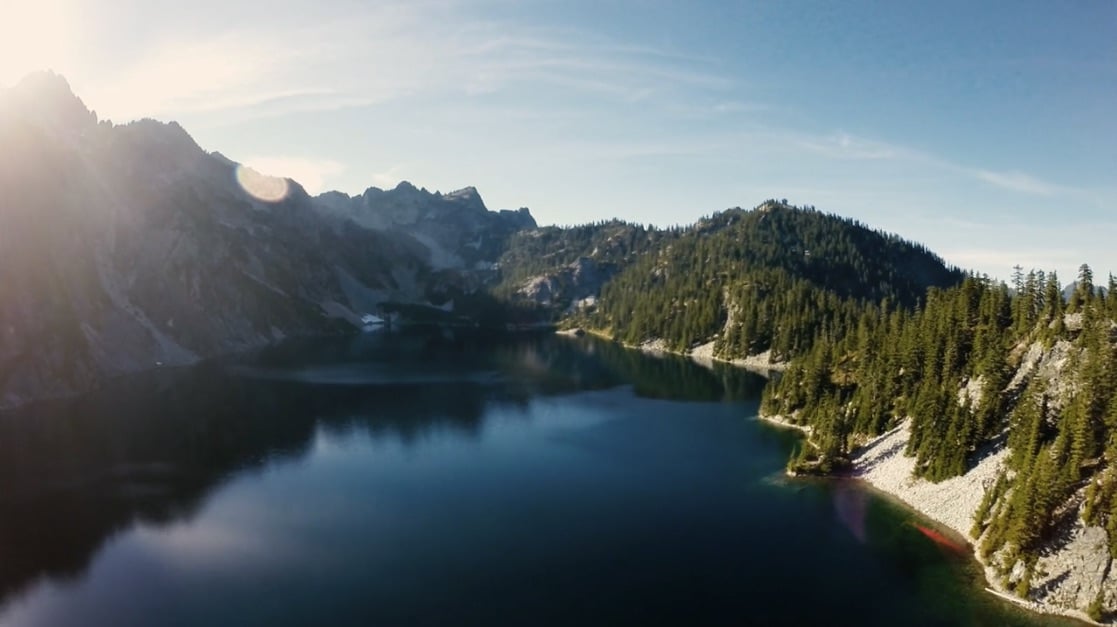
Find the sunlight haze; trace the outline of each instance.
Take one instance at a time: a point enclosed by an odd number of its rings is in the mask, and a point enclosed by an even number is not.
[[[491,209],[529,207],[540,224],[571,224],[614,217],[659,225],[685,224],[714,211],[778,198],[851,217],[925,244],[954,264],[1007,279],[1014,264],[1056,270],[1067,283],[1084,261],[1100,276],[1116,271],[1117,193],[1117,4],[1106,0],[1075,2],[845,2],[534,2],[443,0],[395,2],[216,2],[7,0],[0,11],[0,84],[10,86],[31,70],[54,69],[100,118],[120,123],[144,117],[178,121],[203,146],[268,174],[293,177],[313,194],[334,188],[352,194],[406,180],[434,191],[476,186]]]

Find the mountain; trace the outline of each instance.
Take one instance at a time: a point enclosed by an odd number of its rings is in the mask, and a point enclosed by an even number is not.
[[[316,196],[315,208],[322,214],[348,220],[364,228],[391,233],[404,233],[422,243],[427,250],[427,262],[432,269],[465,269],[488,270],[506,249],[509,238],[520,230],[537,228],[537,224],[525,207],[515,211],[504,210],[496,213],[488,211],[477,190],[473,186],[446,194],[416,188],[404,180],[392,191],[371,187],[362,196],[354,197],[335,191]]]
[[[568,227],[549,227],[519,231],[512,236],[498,264],[500,270],[499,281],[492,288],[493,293],[508,301],[533,303],[546,315],[553,318],[572,313],[577,305],[583,307],[593,303],[604,285],[621,271],[662,246],[664,242],[676,236],[676,232],[615,220]]]
[[[1053,274],[1021,273],[1013,288],[963,273],[918,244],[815,209],[769,200],[752,210],[728,209],[683,228],[664,229],[614,221],[571,227],[538,227],[527,210],[490,212],[474,187],[443,194],[402,183],[392,190],[373,188],[356,197],[333,191],[313,198],[295,181],[264,176],[217,153],[205,153],[178,124],[144,120],[120,126],[96,119],[60,76],[42,72],[0,92],[0,407],[97,388],[116,376],[259,347],[289,336],[354,332],[370,314],[470,325],[550,321],[583,326],[627,343],[729,360],[748,358],[787,369],[765,389],[762,411],[810,434],[788,466],[793,472],[828,473],[851,468],[958,531],[971,532],[992,585],[1052,608],[1083,610],[1098,619],[1117,613],[1117,388],[1117,278],[1098,288],[1087,265],[1068,292]]]
[[[178,124],[143,120],[120,126],[97,120],[60,76],[41,72],[0,93],[0,377],[0,406],[88,389],[107,378],[152,367],[186,364],[211,356],[251,348],[291,335],[335,332],[359,327],[362,314],[377,312],[387,302],[456,309],[451,299],[477,293],[484,278],[470,274],[470,267],[492,267],[511,232],[536,225],[527,211],[489,213],[474,189],[445,195],[427,193],[404,184],[392,191],[371,190],[357,200],[334,194],[312,199],[295,181],[265,177],[218,154],[203,151]]]
[[[1063,288],[1062,293],[1064,300],[1070,301],[1079,291],[1079,281],[1075,281],[1065,285]],[[1107,288],[1103,286],[1093,286],[1094,291],[1094,295],[1104,298],[1108,292]]]
[[[179,365],[297,335],[338,332],[359,327],[365,315],[458,324],[554,321],[564,316],[604,329],[634,344],[658,338],[679,351],[714,340],[720,356],[733,357],[772,349],[784,358],[802,351],[826,321],[806,311],[778,333],[773,321],[790,313],[770,310],[773,290],[794,295],[779,301],[803,310],[814,297],[853,302],[887,297],[910,307],[926,287],[958,281],[960,274],[920,247],[838,218],[769,201],[753,212],[728,210],[685,229],[660,229],[616,221],[566,228],[539,228],[527,209],[492,212],[472,186],[443,195],[404,182],[389,191],[373,187],[356,197],[333,191],[311,198],[296,181],[264,176],[227,158],[201,149],[180,125],[146,119],[121,126],[97,119],[58,75],[41,72],[0,93],[0,181],[4,200],[0,229],[0,406],[87,389],[112,376],[159,366]]]
[[[808,350],[816,335],[841,319],[856,318],[865,304],[886,300],[894,306],[913,307],[924,297],[927,288],[959,284],[965,275],[917,244],[865,227],[855,221],[770,200],[751,211],[733,209],[721,212],[663,239],[660,247],[632,262],[603,287],[595,307],[583,316],[584,323],[633,344],[657,343],[670,350],[685,352],[712,341],[714,355],[729,360],[769,352],[779,361]]]

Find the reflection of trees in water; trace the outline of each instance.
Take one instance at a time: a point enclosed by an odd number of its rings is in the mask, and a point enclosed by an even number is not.
[[[759,378],[731,369],[711,371],[679,358],[654,359],[606,342],[537,336],[516,337],[438,334],[385,335],[344,340],[288,343],[256,353],[247,361],[275,372],[350,364],[381,364],[390,375],[365,385],[311,385],[276,379],[231,376],[224,365],[215,362],[190,369],[158,371],[123,379],[83,398],[43,402],[0,416],[0,603],[40,576],[79,577],[104,539],[138,521],[157,524],[191,517],[199,509],[208,493],[230,476],[280,458],[299,458],[307,452],[319,427],[334,432],[367,432],[372,439],[395,438],[408,445],[422,442],[430,433],[449,429],[471,438],[479,435],[487,407],[496,404],[523,408],[533,396],[560,394],[633,383],[639,393],[657,397],[697,399],[755,398]]]
[[[627,349],[618,344],[589,338],[579,338],[575,340],[587,354],[593,354],[607,367],[623,380],[633,383],[637,394],[648,397],[676,400],[705,401],[732,401],[757,399],[767,380],[757,374],[727,364],[715,363],[710,367],[702,366],[687,358],[671,354],[651,356],[635,350]]]

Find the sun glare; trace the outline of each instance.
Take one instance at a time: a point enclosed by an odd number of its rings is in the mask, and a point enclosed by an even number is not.
[[[0,0],[0,86],[10,86],[29,73],[50,68],[63,72],[73,33],[70,32],[71,16],[64,3],[57,0]]]
[[[289,191],[289,185],[286,179],[264,175],[249,167],[238,165],[236,169],[235,176],[238,183],[248,194],[264,202],[278,202],[284,199]]]

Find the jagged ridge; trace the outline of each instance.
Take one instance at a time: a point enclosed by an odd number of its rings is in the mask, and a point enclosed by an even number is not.
[[[42,72],[0,93],[0,187],[5,193],[0,228],[0,406],[87,389],[107,377],[163,365],[191,363],[202,358],[260,345],[293,334],[334,332],[359,325],[361,315],[389,302],[440,304],[453,309],[449,296],[476,293],[482,281],[463,264],[438,263],[437,253],[480,266],[494,263],[504,240],[515,230],[536,225],[527,211],[492,213],[472,189],[442,196],[403,185],[390,192],[371,190],[358,200],[359,214],[337,215],[338,195],[315,201],[295,181],[269,179],[288,193],[270,203],[252,196],[237,181],[241,166],[219,154],[206,154],[178,124],[144,120],[120,126],[97,120],[59,75]],[[402,206],[415,219],[399,214]]]

